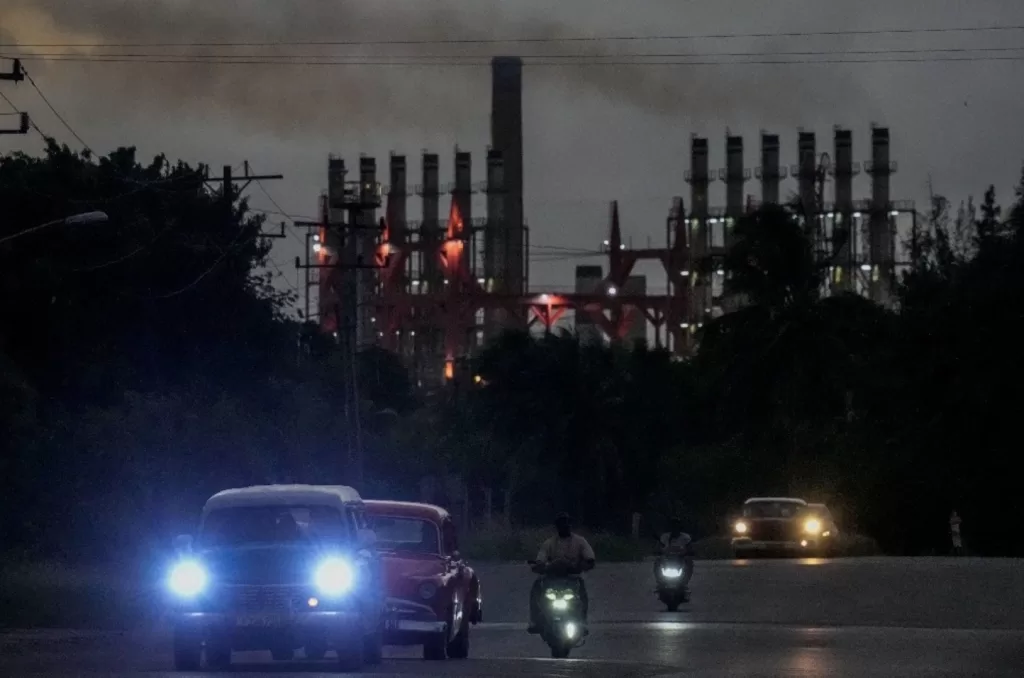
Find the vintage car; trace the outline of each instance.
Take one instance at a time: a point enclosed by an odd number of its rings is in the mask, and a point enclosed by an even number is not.
[[[352,671],[381,661],[385,599],[381,564],[359,494],[352,488],[339,486],[280,485],[224,490],[206,501],[195,540],[188,535],[177,538],[178,558],[169,573],[174,664],[177,670],[198,671],[203,653],[210,669],[225,669],[232,661],[232,651],[269,650],[275,660],[291,660],[299,647],[309,659],[322,659],[330,648],[336,651],[341,670]]]
[[[818,555],[824,552],[832,539],[824,516],[814,513],[803,499],[784,497],[754,497],[745,501],[739,517],[733,524],[732,548],[736,557],[744,557],[765,553],[781,553],[795,555]]]
[[[462,559],[458,550],[456,528],[448,512],[440,507],[420,503],[367,500],[366,506],[370,524],[376,535],[378,551],[383,558],[387,603],[384,643],[395,645],[423,645],[424,659],[467,658],[469,651],[470,627],[482,620],[481,590],[477,575]]]

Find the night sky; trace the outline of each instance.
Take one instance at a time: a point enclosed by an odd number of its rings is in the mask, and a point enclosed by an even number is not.
[[[1,0],[0,53],[312,55],[376,58],[433,55],[480,64],[493,54],[541,55],[694,54],[697,61],[728,59],[714,53],[814,52],[809,56],[750,56],[741,59],[924,59],[905,63],[674,66],[668,67],[525,66],[525,209],[534,245],[594,249],[605,238],[609,199],[620,200],[625,236],[638,246],[661,241],[672,195],[689,196],[684,180],[691,133],[710,137],[712,167],[723,167],[725,129],[746,136],[746,166],[758,165],[758,131],[780,133],[784,165],[795,163],[797,127],[818,132],[819,151],[831,149],[834,124],[853,129],[856,161],[868,160],[870,124],[889,125],[899,173],[894,177],[893,198],[926,199],[929,176],[938,191],[957,201],[994,183],[1007,203],[1024,159],[1024,61],[981,61],[975,57],[1024,57],[1024,31],[650,41],[400,45],[203,48],[113,47],[126,43],[257,42],[480,39],[525,37],[644,36],[938,28],[1024,25],[1024,4],[1018,0],[755,0],[596,2],[381,0],[354,2],[311,0]],[[375,155],[384,182],[389,151],[408,155],[411,185],[419,182],[419,154],[426,148],[441,154],[442,182],[451,182],[454,146],[474,152],[474,181],[484,180],[484,151],[489,140],[489,66],[418,67],[59,63],[31,60],[24,65],[78,134],[98,153],[132,143],[147,157],[159,152],[218,167],[249,160],[257,172],[286,174],[265,186],[288,213],[310,218],[326,181],[327,153],[343,154],[354,166],[360,153]],[[1,83],[0,88],[46,132],[75,146],[76,142],[27,84]],[[565,257],[553,249],[531,266],[533,288],[571,286],[574,265],[597,260]],[[282,285],[296,284],[291,263],[301,246],[297,237],[277,242],[273,257],[285,274]],[[1016,51],[825,55],[821,52],[980,48],[1020,48]],[[0,138],[0,150],[41,151],[39,135]],[[258,188],[249,189],[253,206],[274,209]],[[12,45],[89,43],[106,47],[17,47]],[[864,175],[855,184],[856,197],[870,197]],[[724,202],[724,186],[713,186],[712,205]],[[968,62],[933,61],[937,58],[974,58]],[[410,218],[418,218],[418,203],[410,201]],[[759,196],[759,186],[751,181],[746,191]]]

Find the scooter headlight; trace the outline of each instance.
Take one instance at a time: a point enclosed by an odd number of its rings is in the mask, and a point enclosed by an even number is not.
[[[661,570],[661,575],[668,579],[673,579],[681,577],[684,571],[680,568],[664,567]]]
[[[172,569],[168,582],[170,590],[177,596],[181,598],[193,598],[201,593],[206,587],[208,580],[208,574],[201,564],[194,560],[187,560],[179,563]]]
[[[314,579],[316,586],[323,595],[330,596],[344,595],[352,588],[355,577],[352,566],[345,559],[334,557],[323,560],[316,570]]]

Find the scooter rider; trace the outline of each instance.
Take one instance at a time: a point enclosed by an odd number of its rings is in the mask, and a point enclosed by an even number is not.
[[[684,570],[682,584],[686,589],[693,574],[694,564],[693,559],[694,553],[692,537],[682,530],[682,521],[677,517],[673,517],[670,522],[670,527],[669,531],[661,535],[658,545],[658,557],[655,562],[654,571],[656,581],[661,581],[661,561],[666,556],[683,556]]]
[[[530,621],[528,632],[534,634],[539,632],[540,610],[544,593],[543,574],[548,566],[557,565],[574,571],[585,572],[594,568],[596,559],[593,549],[584,537],[572,532],[570,519],[568,513],[560,513],[555,519],[556,536],[550,538],[543,543],[537,555],[534,571],[542,575],[534,582],[530,595]],[[584,580],[580,576],[580,597],[585,619],[587,614],[589,601]]]

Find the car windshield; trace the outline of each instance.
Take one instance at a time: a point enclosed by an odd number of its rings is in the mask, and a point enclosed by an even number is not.
[[[225,508],[212,511],[206,516],[199,539],[200,545],[207,548],[228,547],[252,545],[314,543],[334,543],[344,539],[349,535],[340,511],[333,507],[313,505],[309,506],[261,506]]]
[[[438,528],[433,522],[421,519],[413,518],[385,516],[371,516],[370,520],[371,526],[376,535],[377,545],[381,550],[402,551],[429,554],[440,554],[440,545]]]
[[[765,501],[761,502],[754,502],[746,504],[743,508],[743,516],[750,518],[792,518],[806,508],[805,504],[789,501]]]

